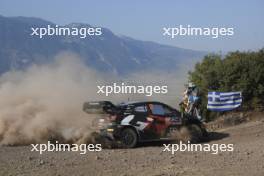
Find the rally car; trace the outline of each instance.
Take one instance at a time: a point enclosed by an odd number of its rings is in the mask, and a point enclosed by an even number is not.
[[[133,102],[123,103],[116,105],[109,101],[99,101],[95,102],[88,102],[84,103],[83,108],[84,111],[90,114],[102,114],[98,115],[99,119],[98,124],[100,132],[100,135],[110,140],[117,141],[121,141],[123,145],[127,148],[132,148],[136,146],[139,142],[163,140],[174,140],[176,132],[180,134],[187,131],[188,134],[185,139],[191,142],[197,142],[203,137],[207,135],[206,129],[202,123],[196,118],[188,115],[184,115],[175,109],[163,103],[159,102]]]

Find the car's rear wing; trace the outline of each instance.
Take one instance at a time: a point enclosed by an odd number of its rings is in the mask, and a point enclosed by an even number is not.
[[[94,114],[103,114],[107,113],[108,114],[115,113],[116,109],[116,107],[112,102],[108,101],[92,101],[90,102],[85,102],[83,105],[83,111],[87,112],[85,113]]]

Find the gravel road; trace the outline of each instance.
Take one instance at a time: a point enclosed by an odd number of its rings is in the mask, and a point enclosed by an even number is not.
[[[164,148],[162,144],[147,144],[134,149],[104,149],[100,152],[90,152],[84,155],[74,152],[46,152],[41,155],[37,152],[31,152],[31,146],[0,146],[0,175],[6,176],[13,176],[17,175],[22,176],[32,175],[36,176],[40,175],[61,176],[68,175],[70,176],[75,175],[82,176],[89,175],[93,176],[98,175],[106,175],[111,176],[124,175],[140,175],[144,176],[149,175],[169,175],[173,176],[182,175],[187,176],[204,175],[224,176],[222,175],[245,176],[247,175],[264,176],[264,120],[250,122],[220,130],[211,134],[212,139],[208,144],[234,144],[234,152],[221,152],[216,155],[206,152],[177,152],[173,155],[169,152],[163,152]]]

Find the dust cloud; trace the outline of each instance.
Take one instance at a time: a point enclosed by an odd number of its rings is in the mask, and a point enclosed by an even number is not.
[[[0,145],[24,145],[34,143],[41,143],[50,140],[57,140],[70,143],[86,143],[91,133],[95,131],[93,121],[96,117],[89,115],[82,111],[82,106],[85,101],[106,100],[110,100],[116,103],[118,102],[125,101],[129,98],[132,100],[143,100],[146,96],[128,95],[121,96],[117,95],[107,97],[97,94],[97,85],[107,84],[107,81],[119,80],[135,80],[146,84],[151,83],[155,84],[158,80],[162,81],[158,83],[164,84],[164,80],[172,85],[176,85],[181,84],[177,77],[168,75],[156,74],[152,72],[147,72],[137,73],[123,78],[112,75],[104,75],[86,66],[82,62],[76,55],[68,53],[63,53],[56,56],[54,63],[42,65],[33,65],[28,69],[21,71],[11,71],[5,74],[0,77]],[[150,97],[154,99],[157,98],[162,101],[174,101],[174,93],[163,97]],[[178,87],[174,89],[175,97],[176,102],[176,95],[179,91]],[[170,94],[170,86],[168,84]]]

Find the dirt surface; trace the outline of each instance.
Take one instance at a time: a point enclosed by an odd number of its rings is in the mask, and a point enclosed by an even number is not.
[[[218,176],[229,175],[238,176],[249,175],[264,176],[264,120],[258,121],[245,123],[240,125],[219,130],[211,134],[211,139],[210,144],[234,144],[234,152],[224,152],[214,155],[208,152],[177,152],[173,155],[168,152],[163,152],[164,148],[162,144],[147,144],[134,149],[104,149],[100,152],[89,152],[85,155],[81,155],[77,152],[46,152],[41,155],[37,152],[31,152],[31,146],[18,146],[14,147],[0,146],[0,175],[6,176],[17,175],[50,175],[54,176],[73,175],[115,175],[113,176],[122,175],[170,175],[174,176],[179,175],[200,175],[214,175]]]

